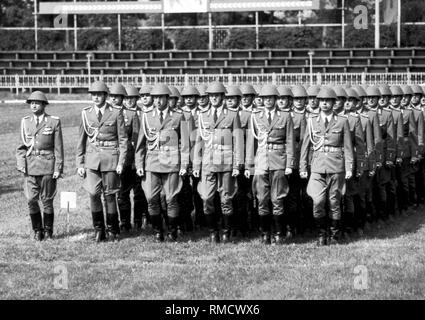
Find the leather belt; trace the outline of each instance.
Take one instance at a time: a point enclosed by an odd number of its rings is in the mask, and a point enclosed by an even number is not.
[[[30,153],[33,155],[45,155],[54,154],[54,151],[52,150],[34,150]]]
[[[316,151],[322,152],[335,153],[339,152],[343,152],[343,148],[341,147],[326,146],[322,146],[321,148]]]
[[[95,146],[100,147],[117,147],[118,145],[117,141],[95,141],[94,144]]]
[[[285,149],[285,145],[281,144],[269,143],[267,145],[267,149],[270,150],[280,150]]]
[[[228,145],[224,145],[214,144],[213,143],[212,148],[216,150],[222,150],[220,151],[227,150],[231,150],[232,148],[232,147]]]

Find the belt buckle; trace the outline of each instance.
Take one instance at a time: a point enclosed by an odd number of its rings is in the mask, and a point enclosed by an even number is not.
[[[40,151],[38,150],[36,150],[34,151],[36,156],[40,155]]]
[[[324,152],[327,153],[328,153],[330,149],[329,150],[329,146],[324,146]]]

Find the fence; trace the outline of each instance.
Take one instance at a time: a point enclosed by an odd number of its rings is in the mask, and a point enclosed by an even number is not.
[[[16,90],[16,93],[30,89],[37,89],[47,88],[50,90],[57,89],[59,94],[61,89],[83,89],[88,88],[91,82],[98,80],[103,80],[109,85],[115,82],[119,82],[125,85],[131,84],[139,87],[146,84],[164,83],[175,86],[184,86],[190,84],[196,85],[216,81],[220,81],[227,85],[235,85],[243,83],[259,84],[270,83],[278,85],[310,84],[365,84],[369,85],[376,84],[421,84],[425,83],[425,73],[330,73],[326,74],[318,73],[311,74],[305,73],[281,74],[272,73],[270,74],[241,74],[181,75],[146,75],[142,74],[134,75],[105,75],[101,76],[73,75],[0,75],[0,89],[5,89]]]

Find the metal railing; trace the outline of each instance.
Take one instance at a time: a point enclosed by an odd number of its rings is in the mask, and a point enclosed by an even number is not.
[[[58,89],[59,94],[61,89],[65,89],[88,88],[91,82],[98,80],[103,80],[109,85],[115,82],[119,82],[125,85],[131,84],[137,86],[141,86],[146,84],[165,83],[169,85],[178,86],[205,84],[215,81],[220,81],[227,85],[235,85],[243,83],[259,84],[270,83],[278,85],[311,84],[365,84],[369,85],[376,84],[421,84],[425,83],[425,73],[316,73],[312,74],[306,73],[287,73],[283,74],[271,73],[269,74],[221,74],[199,75],[186,74],[184,75],[147,75],[143,74],[129,75],[91,75],[93,76],[84,75],[0,75],[0,89],[14,89],[17,93],[30,89],[39,88]]]

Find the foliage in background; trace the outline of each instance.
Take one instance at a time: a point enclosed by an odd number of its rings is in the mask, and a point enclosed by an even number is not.
[[[209,41],[208,32],[207,30],[191,29],[183,30],[177,30],[171,33],[169,37],[173,40],[174,44],[174,48],[180,50],[187,50],[208,49]]]
[[[248,49],[255,48],[256,40],[256,38],[255,31],[250,29],[230,29],[229,34],[224,42],[224,48],[227,49]]]

